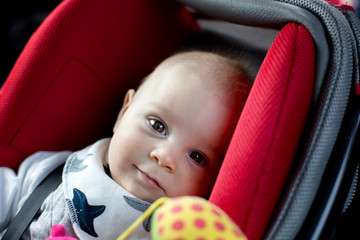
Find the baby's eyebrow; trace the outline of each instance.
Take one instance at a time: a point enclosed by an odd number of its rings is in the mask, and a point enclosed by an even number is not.
[[[159,111],[159,115],[160,114],[162,115],[158,117],[162,117],[165,122],[172,123],[171,125],[174,125],[179,124],[180,120],[182,116],[174,109],[169,108],[167,105],[162,102],[154,101],[152,102],[150,102],[150,106],[156,111]]]
[[[170,112],[170,109],[165,105],[159,102],[150,102],[150,105],[154,106],[156,108],[162,112],[162,113],[167,114]]]

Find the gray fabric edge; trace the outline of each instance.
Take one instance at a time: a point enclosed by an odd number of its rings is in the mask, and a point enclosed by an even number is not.
[[[302,7],[307,7],[304,5],[312,5],[315,12],[317,8],[321,8],[323,12],[318,13],[323,20],[331,40],[332,54],[330,57],[330,64],[319,103],[312,129],[307,141],[307,146],[301,160],[301,163],[289,188],[281,209],[274,224],[270,229],[265,239],[294,239],[300,230],[302,224],[305,220],[320,184],[322,176],[329,159],[339,131],[346,107],[351,86],[351,82],[353,70],[353,56],[351,46],[351,31],[348,23],[340,11],[324,2],[312,0],[295,1],[291,0],[283,0],[290,3],[298,4]]]
[[[345,16],[346,16],[351,26],[355,37],[353,49],[354,55],[354,65],[355,69],[354,73],[355,77],[355,83],[360,84],[360,72],[359,67],[360,69],[360,63],[359,59],[360,55],[360,21],[356,14],[353,12],[349,10],[345,12]]]
[[[282,27],[285,23],[294,22],[304,25],[312,35],[316,49],[316,79],[313,94],[312,104],[317,103],[325,76],[329,57],[329,49],[323,27],[321,23],[313,14],[302,8],[286,3],[269,0],[200,0],[176,0],[179,2],[195,10],[205,14],[211,17],[238,24],[259,27],[275,28]]]

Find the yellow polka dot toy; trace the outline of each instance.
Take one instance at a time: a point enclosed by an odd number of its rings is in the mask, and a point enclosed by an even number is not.
[[[136,220],[117,240],[123,240],[127,238],[136,227],[153,213],[151,220],[151,239],[154,240],[248,240],[241,230],[222,209],[202,198],[186,196],[184,197],[174,198],[170,199],[165,197],[161,198],[156,201],[145,211],[143,215]]]
[[[216,240],[225,239],[223,240],[238,239],[245,240],[247,239],[243,232],[239,228],[222,209],[202,198],[186,196],[167,200],[162,206],[157,209],[152,218],[151,229],[151,235],[153,240],[164,240],[181,239],[186,240],[190,239],[197,240],[208,240],[212,239]]]

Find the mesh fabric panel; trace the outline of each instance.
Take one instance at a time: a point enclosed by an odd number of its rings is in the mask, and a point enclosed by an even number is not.
[[[256,79],[239,121],[218,178],[213,190],[210,200],[225,210],[245,232],[249,239],[259,239],[262,235],[272,214],[289,171],[305,123],[311,100],[314,72],[314,45],[309,33],[304,27],[292,23],[285,26],[278,35],[267,54]]]

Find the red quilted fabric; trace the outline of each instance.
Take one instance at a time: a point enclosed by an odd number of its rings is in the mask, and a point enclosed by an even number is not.
[[[269,50],[256,79],[239,121],[219,175],[211,196],[210,200],[225,210],[244,231],[250,240],[260,239],[270,219],[286,179],[296,151],[307,116],[311,100],[314,71],[314,46],[311,36],[305,28],[294,23],[289,23],[282,29]]]
[[[110,134],[126,90],[130,87],[135,87],[137,82],[148,73],[164,58],[178,48],[182,39],[197,28],[188,11],[174,1],[133,0],[129,1],[111,0],[66,0],[61,3],[43,23],[33,35],[15,65],[0,93],[0,165],[16,168],[25,157],[38,150],[50,150],[79,149],[104,136],[104,132]]]

